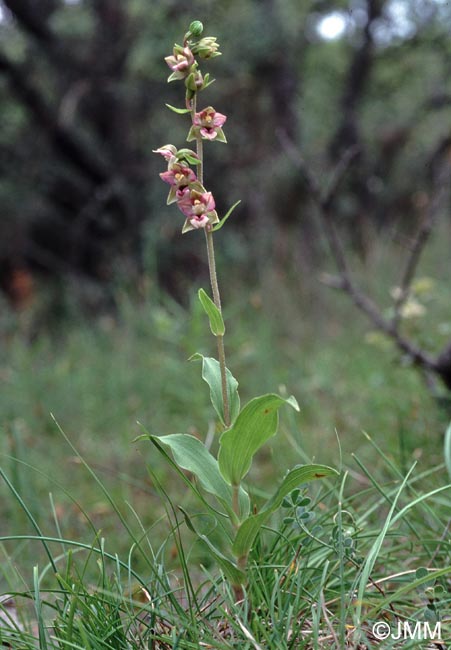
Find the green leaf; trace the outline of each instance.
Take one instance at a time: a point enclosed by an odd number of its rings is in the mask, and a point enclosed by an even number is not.
[[[205,291],[201,287],[198,292],[199,300],[203,308],[209,319],[211,331],[216,336],[223,336],[225,332],[225,327],[223,319],[221,312]]]
[[[167,103],[165,105],[172,111],[175,113],[180,114],[184,114],[192,112],[190,110],[190,109],[177,108]]]
[[[252,515],[241,524],[237,532],[232,551],[236,557],[242,557],[247,555],[260,529],[274,512],[280,507],[284,498],[291,493],[294,488],[304,483],[339,474],[336,470],[327,466],[316,464],[300,466],[294,468],[287,473],[277,491],[266,503],[258,514]]]
[[[236,202],[232,206],[225,215],[220,221],[213,229],[213,231],[217,231],[221,228],[237,206],[241,203],[241,199]]]
[[[216,496],[227,512],[230,517],[235,518],[232,506],[232,490],[220,473],[217,461],[206,448],[203,443],[193,436],[186,434],[174,434],[163,436],[148,436],[171,450],[174,460],[179,467],[196,475],[202,487],[208,492]],[[239,497],[240,503],[240,512],[243,517],[248,515],[250,507],[249,498],[245,490],[241,488]]]
[[[211,554],[229,581],[234,585],[244,584],[246,581],[246,574],[238,568],[235,563],[224,555],[210,540],[207,536],[198,532],[190,516],[185,511],[183,508],[179,507],[184,516],[187,527],[196,534],[198,538],[206,544]]]
[[[288,400],[274,394],[268,394],[253,399],[245,406],[230,429],[226,430],[222,435],[220,441],[220,449],[218,458],[220,471],[226,481],[232,485],[238,485],[250,469],[253,456],[264,443],[277,432],[278,422],[278,410],[284,403],[291,406],[296,410],[300,409],[293,395]]]
[[[190,359],[202,359],[202,377],[210,388],[210,397],[212,404],[218,415],[223,425],[225,426],[224,411],[223,407],[221,375],[219,362],[213,358],[205,357],[199,353],[195,353]],[[226,371],[226,379],[231,423],[235,422],[240,410],[240,400],[238,392],[238,382],[227,368]]]
[[[444,455],[445,465],[450,479],[451,481],[451,422],[446,431],[444,441]]]
[[[247,580],[245,573],[238,568],[235,563],[221,553],[204,534],[197,535],[208,547],[210,552],[229,581],[234,585],[238,585],[245,584]]]

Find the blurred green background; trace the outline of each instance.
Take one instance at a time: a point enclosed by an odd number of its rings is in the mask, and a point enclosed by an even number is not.
[[[93,486],[50,415],[123,503],[129,500],[147,523],[162,509],[145,467],[150,449],[131,441],[141,432],[137,420],[154,433],[194,432],[204,437],[214,421],[198,363],[185,361],[196,351],[213,355],[215,347],[195,296],[199,286],[209,287],[203,238],[197,233],[180,234],[183,218],[174,206],[165,207],[167,188],[158,177],[163,160],[151,150],[169,142],[182,147],[189,121],[165,109],[164,103],[183,106],[183,84],[166,84],[169,71],[164,61],[194,18],[203,21],[206,35],[217,36],[223,55],[204,65],[217,80],[201,99],[229,117],[225,127],[229,144],[206,144],[206,187],[214,193],[220,216],[239,198],[242,202],[215,240],[227,327],[228,364],[239,379],[244,400],[266,390],[294,392],[302,408],[299,416],[283,422],[282,435],[262,457],[255,478],[264,486],[290,462],[308,457],[333,464],[352,464],[351,453],[372,458],[364,430],[406,469],[417,458],[426,468],[442,461],[442,436],[449,414],[444,400],[430,395],[421,377],[404,363],[390,342],[375,333],[346,297],[325,286],[319,279],[333,268],[318,215],[301,174],[281,143],[282,132],[299,151],[324,188],[350,146],[359,149],[337,193],[334,218],[358,281],[387,309],[412,239],[449,165],[451,150],[451,3],[438,0],[193,0],[0,0],[0,412],[2,465],[38,516],[49,512],[48,491],[55,492],[56,510],[71,536],[86,534],[79,511],[49,479],[58,481],[80,501],[100,528],[109,531],[109,506]],[[439,352],[451,339],[449,291],[450,201],[445,191],[438,224],[418,268],[416,291],[421,313],[403,323],[403,331],[428,350]],[[27,528],[1,485],[1,531]]]

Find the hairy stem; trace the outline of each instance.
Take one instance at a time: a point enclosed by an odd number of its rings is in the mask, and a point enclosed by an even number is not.
[[[216,267],[213,234],[212,230],[207,227],[205,233],[210,280],[214,302],[218,310],[222,314],[221,302]],[[220,366],[222,396],[224,416],[224,422],[227,428],[231,425],[230,416],[230,411],[226,375],[226,363],[225,356],[224,339],[223,335],[217,335],[217,340],[218,358]],[[198,168],[198,179],[203,186],[203,147],[202,138],[199,133],[196,137],[196,151],[200,161]],[[196,110],[196,103],[197,95],[193,95],[191,111],[192,122],[194,122],[194,117]]]

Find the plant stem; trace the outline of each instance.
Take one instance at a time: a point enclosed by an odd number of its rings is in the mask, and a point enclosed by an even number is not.
[[[236,603],[240,602],[244,600],[244,591],[242,585],[233,585],[233,589]]]
[[[207,227],[205,233],[210,280],[214,302],[221,315],[222,313],[221,303],[216,267],[213,234],[212,230]],[[217,340],[218,358],[220,366],[222,396],[224,416],[224,422],[227,428],[231,425],[230,416],[230,411],[227,387],[224,339],[223,335],[217,335]],[[199,133],[196,137],[196,151],[200,162],[197,175],[200,183],[203,185],[203,146],[202,137]],[[191,115],[193,123],[196,111],[196,103],[197,95],[195,94],[192,100]]]
[[[233,510],[237,517],[238,523],[240,519],[239,495],[240,485],[233,485],[232,488],[232,506]]]
[[[242,584],[238,585],[233,585],[234,594],[236,602],[244,601],[245,596],[243,586]],[[247,565],[247,555],[241,556],[238,560],[237,565],[240,570],[246,573]]]
[[[226,427],[230,426],[230,412],[226,376],[226,365],[224,343],[224,339],[223,335],[217,335],[217,342],[218,356],[220,365],[221,381],[222,395],[224,411],[224,420]],[[213,231],[205,229],[209,270],[214,302],[221,314],[222,312],[218,283],[217,279],[215,259],[214,248]]]

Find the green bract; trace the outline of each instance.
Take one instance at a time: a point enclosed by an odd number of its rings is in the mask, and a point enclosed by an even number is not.
[[[209,319],[211,331],[216,336],[223,336],[225,332],[225,327],[222,315],[220,310],[211,299],[205,291],[201,288],[198,292],[199,301],[200,301]]]
[[[202,377],[210,387],[210,399],[213,406],[223,425],[225,426],[224,408],[222,398],[221,372],[219,363],[216,359],[208,357],[204,357],[199,353],[197,353],[189,359],[202,359]],[[230,419],[233,424],[240,411],[240,400],[238,392],[238,382],[226,367],[226,374],[227,392],[229,400],[230,414]]]

